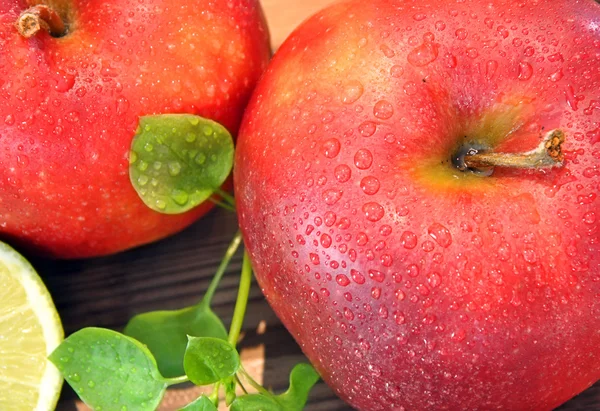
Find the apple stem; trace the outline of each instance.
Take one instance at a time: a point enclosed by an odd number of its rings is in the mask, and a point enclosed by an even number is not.
[[[55,10],[45,5],[36,5],[22,12],[19,17],[16,24],[18,30],[21,35],[26,38],[30,38],[36,34],[41,30],[47,31],[52,37],[60,37],[66,34],[67,29],[63,20]]]
[[[522,153],[514,153],[482,152],[473,149],[466,153],[464,157],[464,164],[466,168],[478,170],[487,169],[498,167],[523,168],[546,168],[558,166],[562,166],[564,158],[561,148],[562,143],[565,141],[565,136],[562,130],[557,129],[549,131],[536,149]]]

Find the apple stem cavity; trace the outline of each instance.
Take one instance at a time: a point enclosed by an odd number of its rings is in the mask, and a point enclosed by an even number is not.
[[[16,24],[18,30],[21,35],[26,38],[29,38],[35,35],[42,30],[44,30],[54,37],[61,37],[65,35],[67,31],[67,28],[63,20],[55,10],[45,5],[40,4],[32,7],[22,12],[19,17]]]
[[[495,167],[523,168],[530,169],[548,168],[562,166],[564,157],[561,146],[565,139],[565,135],[562,130],[554,129],[547,133],[542,141],[536,149],[522,153],[509,153],[493,152],[471,148],[462,156],[457,159],[456,167],[463,171],[468,170],[475,171],[481,174],[490,175]]]

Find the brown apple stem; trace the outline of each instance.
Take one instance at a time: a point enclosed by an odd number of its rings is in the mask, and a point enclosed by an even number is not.
[[[32,37],[41,30],[45,30],[54,37],[60,37],[66,35],[66,27],[64,22],[55,10],[45,5],[36,5],[22,12],[16,24],[19,32],[23,37],[28,38]]]
[[[487,169],[497,167],[524,168],[546,168],[558,166],[562,166],[564,158],[561,148],[562,143],[565,141],[565,136],[562,130],[556,129],[547,133],[543,140],[536,149],[522,153],[475,152],[470,152],[465,155],[464,162],[467,168],[474,169]]]

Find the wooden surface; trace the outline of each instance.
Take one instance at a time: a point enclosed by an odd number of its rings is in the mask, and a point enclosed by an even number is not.
[[[86,326],[100,326],[121,330],[131,316],[146,311],[162,309],[175,309],[194,304],[203,294],[225,250],[237,228],[234,214],[218,209],[181,233],[163,241],[109,257],[80,261],[57,262],[40,259],[31,260],[45,280],[54,298],[67,334]],[[277,391],[285,389],[289,372],[295,363],[306,360],[292,338],[282,326],[262,297],[259,288],[253,284],[244,329],[244,336],[240,345],[245,365],[265,386]],[[333,0],[263,0],[263,6],[271,29],[273,45],[276,49],[294,27],[315,11]],[[237,253],[214,298],[214,311],[223,318],[230,318],[237,291],[237,284],[241,262],[241,252]],[[312,392],[307,409],[318,411],[350,410],[321,381]],[[600,383],[563,406],[559,410],[600,410]],[[198,395],[198,388],[187,386],[168,391],[161,410],[175,410]],[[58,410],[85,409],[68,386],[64,388]]]

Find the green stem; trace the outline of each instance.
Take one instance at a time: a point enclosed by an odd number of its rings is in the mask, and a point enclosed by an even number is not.
[[[233,196],[227,192],[219,188],[215,189],[215,193],[224,199],[226,203],[227,203],[235,209],[235,200],[234,196]]]
[[[240,372],[253,388],[254,388],[260,393],[269,396],[273,394],[267,390],[260,384],[256,381],[247,373],[243,367],[241,367],[239,372]]]
[[[219,403],[219,390],[221,383],[222,382],[218,382],[214,384],[212,393],[208,396],[208,397],[215,406],[218,407]]]
[[[229,333],[228,342],[234,346],[236,346],[243,323],[248,300],[252,276],[252,269],[248,253],[245,251],[244,253],[238,294]]]
[[[183,383],[190,381],[186,374],[182,376],[170,378],[165,378],[164,380],[169,386]]]
[[[200,304],[209,307],[215,292],[232,258],[239,247],[242,240],[241,233],[238,231],[229,245],[221,262]]]
[[[229,203],[221,201],[213,197],[209,197],[209,201],[210,201],[219,206],[229,211],[234,212],[236,211],[234,207],[229,204]]]

